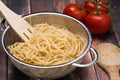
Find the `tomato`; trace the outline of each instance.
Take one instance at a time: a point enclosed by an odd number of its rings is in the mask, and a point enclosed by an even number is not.
[[[87,15],[86,10],[82,9],[80,9],[80,4],[70,4],[66,6],[63,12],[65,14],[73,17],[79,20],[79,21],[84,22],[85,18]]]
[[[100,11],[98,15],[96,11],[94,12],[92,12],[89,14],[88,15],[86,18],[85,23],[88,28],[92,34],[99,35],[106,33],[108,31],[109,31],[111,24],[111,18],[110,17],[107,13],[101,12]]]
[[[93,0],[88,0],[84,5],[84,7],[87,11],[88,13],[96,10],[97,7],[96,4],[90,2],[93,2]],[[103,12],[108,13],[109,10],[107,8],[100,6],[98,6],[98,10]],[[108,6],[108,3],[102,0],[100,0],[99,3],[99,4],[103,4],[104,6]]]

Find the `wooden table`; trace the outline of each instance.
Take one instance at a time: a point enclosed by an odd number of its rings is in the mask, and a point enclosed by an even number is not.
[[[38,12],[55,12],[62,13],[65,6],[70,3],[79,3],[83,0],[3,0],[4,3],[10,8],[18,14],[21,15],[25,15]],[[78,68],[74,71],[68,75],[59,79],[55,79],[58,80],[109,80],[109,77],[105,71],[97,64],[94,65],[94,66],[86,68]],[[4,51],[0,45],[0,80],[36,80],[24,74],[14,67],[10,60],[7,57]],[[120,46],[120,7],[120,1],[118,0],[110,0],[110,4],[112,8],[116,11],[115,18],[115,23],[114,34],[110,35],[106,34],[103,36],[92,36],[93,38],[92,47],[94,47],[101,43],[106,42],[112,43],[118,46]],[[87,63],[91,61],[92,61],[92,59],[91,54],[87,54],[84,59],[84,62],[82,63]],[[0,30],[0,39],[2,34],[2,32],[4,31]],[[1,17],[4,17],[1,15],[0,13]],[[1,42],[0,44],[1,45]]]

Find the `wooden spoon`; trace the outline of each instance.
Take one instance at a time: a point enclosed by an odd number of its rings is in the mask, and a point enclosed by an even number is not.
[[[0,10],[4,17],[5,17],[9,24],[21,38],[25,41],[26,41],[31,37],[33,32],[34,32],[33,27],[26,21],[15,13],[5,6],[3,2],[0,0]]]
[[[120,80],[119,72],[120,66],[120,48],[119,48],[116,46],[112,44],[108,43],[101,43],[103,44],[99,44],[96,48],[97,53],[98,52],[99,59],[98,60],[98,64],[103,68],[105,69],[103,70],[107,70],[106,71],[109,75],[111,80]]]

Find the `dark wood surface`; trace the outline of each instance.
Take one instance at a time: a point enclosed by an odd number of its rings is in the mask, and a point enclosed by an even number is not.
[[[4,3],[11,9],[15,12],[20,15],[25,15],[38,12],[53,12],[62,13],[65,6],[70,3],[79,3],[83,0],[3,0]],[[97,64],[94,64],[96,65],[86,68],[77,68],[76,70],[64,77],[55,80],[109,80],[109,77],[107,73]],[[14,67],[11,62],[7,57],[6,54],[2,48],[2,46],[0,42],[1,47],[0,45],[0,80],[36,80],[24,74]],[[114,28],[114,34],[110,35],[106,34],[103,36],[92,36],[93,38],[92,47],[94,47],[101,43],[106,42],[112,43],[120,47],[120,1],[118,0],[109,0],[111,7],[112,8],[114,9],[116,13],[115,14],[115,20],[114,18],[115,23]],[[92,58],[90,53],[88,53],[84,58],[84,62],[82,63],[87,63],[92,61]],[[1,29],[0,31],[0,39],[1,41],[1,36],[3,31]],[[1,13],[0,16],[1,17],[3,17]]]

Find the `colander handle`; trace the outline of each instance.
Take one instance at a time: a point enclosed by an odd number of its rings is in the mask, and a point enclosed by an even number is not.
[[[0,23],[0,28],[1,30],[5,30],[8,25],[7,20],[6,22],[5,18],[2,18],[1,22]]]
[[[10,27],[8,23],[4,17],[2,19],[1,17],[0,26],[0,30],[4,31],[7,27]],[[22,17],[24,16],[20,15],[18,16]]]
[[[98,60],[98,56],[96,51],[94,50],[96,49],[90,48],[90,53],[92,51],[94,54],[94,59],[91,63],[85,64],[79,64],[75,63],[71,64],[74,66],[81,67],[88,67],[93,65],[96,64],[97,60]]]

